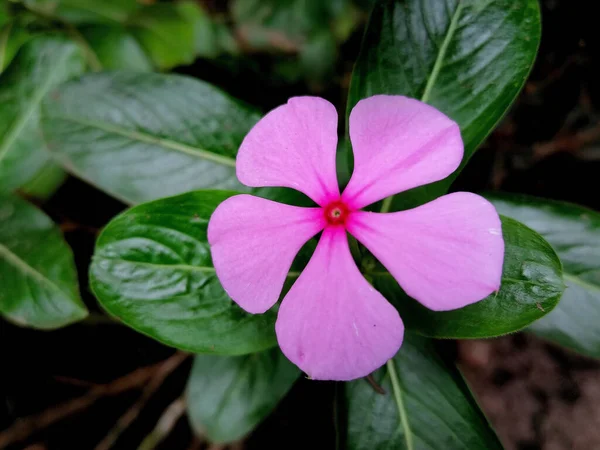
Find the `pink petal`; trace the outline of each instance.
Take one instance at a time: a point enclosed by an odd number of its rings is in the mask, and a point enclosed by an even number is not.
[[[346,233],[342,227],[327,227],[323,233],[313,257],[281,304],[276,325],[276,331],[280,347],[285,355],[313,379],[328,380],[350,380],[368,375],[394,356],[402,342],[404,327],[396,310],[364,278],[354,263],[349,248]]]
[[[239,150],[236,163],[238,179],[245,185],[255,187],[280,186],[292,188],[303,192],[322,207],[333,199],[339,198],[339,190],[336,177],[337,113],[334,106],[326,100],[316,97],[293,97],[285,104],[271,111],[255,125],[245,138]]]
[[[349,130],[354,154],[354,171],[343,196],[350,206],[358,209],[399,192],[446,178],[459,166],[463,156],[463,144],[458,125],[438,110],[420,101],[401,96],[377,95],[358,102],[350,114]]]
[[[441,311],[460,308],[482,299],[500,288],[504,251],[504,244],[499,216],[492,204],[483,198],[472,193],[460,192],[447,195],[414,209],[395,213],[383,214],[359,211],[352,214],[348,223],[348,231],[368,248],[390,272],[409,296],[414,298],[430,309]]]
[[[304,208],[286,205],[249,195],[237,195],[228,199],[219,205],[211,217],[208,226],[208,240],[211,247],[211,253],[216,273],[225,291],[240,307],[251,313],[263,313],[276,303],[294,258],[302,246],[313,236],[323,228],[325,221],[321,208]]]

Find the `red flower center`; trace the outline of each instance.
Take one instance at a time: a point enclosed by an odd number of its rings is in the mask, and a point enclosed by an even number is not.
[[[346,205],[340,200],[336,200],[327,205],[324,209],[324,216],[329,226],[330,225],[344,225],[348,217],[350,211]]]

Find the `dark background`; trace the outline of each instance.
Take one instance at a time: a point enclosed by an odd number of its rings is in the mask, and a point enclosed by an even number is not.
[[[540,53],[530,78],[510,113],[477,152],[452,189],[473,191],[500,190],[569,201],[600,210],[600,110],[599,29],[594,1],[544,0],[543,4],[543,29]],[[84,298],[93,315],[88,320],[55,332],[40,332],[16,327],[0,319],[0,430],[12,430],[30,423],[21,419],[43,412],[46,418],[64,410],[63,402],[89,397],[89,390],[127,375],[141,367],[157,364],[173,355],[174,351],[105,318],[87,287],[87,270],[97,231],[126,206],[74,178],[69,178],[54,196],[41,206],[61,227],[74,252]],[[600,365],[524,334],[518,334],[498,339],[445,344],[446,355],[457,359],[508,450],[600,449]],[[101,394],[84,408],[49,427],[36,426],[24,432],[27,439],[7,449],[41,450],[94,449],[122,415],[141,398],[149,398],[110,449],[136,449],[166,408],[182,394],[192,358],[187,358],[166,376],[165,382],[152,391],[144,376],[157,373],[165,365],[144,370],[133,387],[115,395]],[[288,84],[270,75],[271,55],[253,54],[250,59],[202,61],[177,70],[217,84],[232,94],[267,111],[297,94],[316,93],[343,107],[351,67],[358,52],[362,32],[359,28],[341,48],[335,76],[325,85]],[[334,449],[335,441],[333,413],[334,384],[300,380],[275,411],[244,443],[231,448],[264,449]],[[158,448],[171,450],[208,448],[207,444],[193,437],[184,415]],[[224,9],[223,2],[207,2],[217,9]]]

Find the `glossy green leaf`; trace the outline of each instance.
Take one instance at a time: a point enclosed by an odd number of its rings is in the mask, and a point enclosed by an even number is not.
[[[127,21],[131,31],[144,48],[156,66],[161,69],[169,69],[178,65],[189,64],[195,59],[195,34],[194,23],[185,16],[176,4],[162,3],[157,3],[145,7],[137,11],[138,12]]]
[[[300,375],[300,370],[287,360],[277,347],[268,351],[242,356],[224,356],[202,355],[196,356],[187,386],[186,399],[188,414],[192,426],[199,435],[208,437],[210,441],[218,443],[232,442],[242,438],[256,427],[276,406],[289,390]]]
[[[41,36],[32,40],[23,47],[11,64],[0,77],[0,192],[12,191],[30,180],[49,161],[49,156],[45,150],[39,123],[41,102],[46,94],[58,84],[84,71],[84,61],[79,49],[74,43],[59,37]]]
[[[43,329],[54,329],[82,319],[87,316],[87,310],[79,297],[77,276],[72,254],[70,249],[63,239],[60,232],[49,217],[25,201],[15,196],[0,195],[0,314],[16,324]]]
[[[589,356],[600,358],[600,286],[600,213],[572,204],[530,197],[505,194],[493,194],[487,196],[501,213],[514,217],[538,232],[551,244],[558,254],[563,264],[563,276],[567,288],[558,306],[548,315],[532,324],[528,329],[545,338]]]
[[[504,114],[524,84],[535,58],[540,38],[540,12],[537,0],[445,0],[436,2],[424,0],[382,0],[375,5],[370,18],[352,78],[348,102],[348,113],[359,100],[377,94],[398,94],[423,100],[439,109],[459,124],[465,145],[465,153],[461,167],[447,179],[397,195],[390,209],[394,210],[410,208],[431,200],[443,194],[479,145],[492,130]]]
[[[433,341],[407,333],[401,348],[395,357],[385,366],[372,375],[375,382],[385,390],[385,394],[378,393],[364,378],[346,384],[346,394],[348,405],[348,430],[346,450],[501,450],[502,446],[474,400],[467,386],[456,368],[442,359],[436,351]]]
[[[258,114],[207,83],[177,75],[143,74],[115,72],[87,75],[77,80],[64,84],[46,100],[43,110],[43,127],[48,147],[58,161],[70,172],[127,203],[137,203],[201,188],[245,189],[237,180],[235,173],[235,155],[244,136],[259,118]]]
[[[560,260],[553,249],[539,234],[513,219],[501,216],[503,236],[505,241],[505,254],[501,286],[500,290],[481,301],[461,309],[443,312],[435,312],[428,309],[404,293],[388,272],[378,272],[372,276],[373,285],[397,307],[407,328],[435,338],[478,338],[498,336],[519,330],[548,313],[557,305],[564,289]]]
[[[141,46],[131,33],[121,26],[117,25],[92,25],[83,27],[79,30],[96,56],[101,65],[104,70],[119,70],[148,71],[152,71],[152,63]]]
[[[218,204],[235,193],[224,191],[197,191],[151,202],[134,207],[111,221],[98,238],[90,272],[90,286],[103,307],[131,327],[164,343],[181,349],[199,353],[228,354],[245,354],[273,347],[276,343],[274,327],[275,315],[273,310],[261,315],[247,314],[229,298],[219,283],[212,265],[206,233],[209,218]]]

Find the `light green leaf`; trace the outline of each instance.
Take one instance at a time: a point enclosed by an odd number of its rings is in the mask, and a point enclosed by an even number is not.
[[[506,214],[521,221],[538,232],[551,244],[558,254],[563,264],[563,276],[567,288],[560,303],[550,314],[532,324],[528,329],[545,338],[589,356],[600,358],[600,329],[597,325],[600,321],[600,213],[572,204],[525,196],[502,194],[491,194],[487,196],[501,213]]]
[[[348,432],[346,450],[502,450],[501,444],[478,407],[460,374],[454,366],[446,363],[435,350],[433,341],[408,333],[398,354],[383,367],[372,375],[375,382],[385,390],[385,394],[378,393],[364,378],[346,384],[348,408]]]
[[[46,100],[43,110],[43,127],[49,150],[67,170],[127,203],[136,203],[202,188],[245,189],[237,180],[235,173],[235,155],[244,136],[260,117],[256,112],[234,100],[221,91],[202,81],[176,75],[144,74],[115,72],[87,75],[77,80],[64,84]]]
[[[182,1],[176,4],[180,14],[193,24],[194,34],[194,49],[196,57],[210,58],[214,58],[218,56],[222,53],[235,53],[238,51],[235,39],[228,27],[223,23],[212,17],[203,10],[199,3],[191,1]]]
[[[163,3],[155,3],[138,10],[128,21],[128,27],[158,68],[163,69],[169,69],[176,66],[193,62],[195,55],[195,35],[194,22],[182,14],[182,10],[175,4]]]
[[[186,400],[189,418],[192,426],[199,435],[206,436],[213,442],[220,443],[232,442],[242,438],[256,427],[276,406],[289,390],[300,375],[300,371],[286,359],[277,347],[268,351],[242,356],[222,356],[202,355],[196,356],[188,382]]]
[[[32,40],[23,47],[11,64],[0,77],[0,192],[11,191],[21,186],[36,175],[43,166],[48,163],[49,157],[44,148],[44,143],[39,125],[40,105],[46,94],[56,85],[84,71],[84,60],[77,46],[68,40],[60,37],[41,36]]]
[[[83,26],[80,30],[81,34],[95,54],[103,69],[110,70],[152,71],[152,63],[138,42],[133,35],[120,25],[91,25],[89,26]]]
[[[111,221],[98,238],[90,270],[90,286],[103,307],[131,327],[168,345],[192,352],[233,355],[246,354],[276,346],[274,325],[275,313],[272,309],[263,315],[247,314],[229,298],[221,286],[213,268],[206,233],[208,221],[215,207],[234,193],[225,191],[198,191],[155,201],[134,207]]]
[[[15,196],[0,196],[0,314],[16,324],[44,329],[54,329],[82,319],[87,316],[87,310],[79,297],[76,271],[71,250],[63,239],[58,229],[46,215],[25,201]]]
[[[0,73],[8,66],[20,48],[31,38],[31,34],[15,20],[11,20],[0,27]]]
[[[47,163],[34,177],[20,188],[19,191],[27,196],[43,200],[50,198],[54,194],[67,178],[66,172],[59,166],[53,163]]]
[[[441,312],[431,311],[404,293],[395,280],[388,272],[379,272],[371,275],[374,286],[397,307],[407,328],[428,336],[438,338],[478,338],[498,336],[519,330],[548,313],[558,304],[564,289],[560,260],[550,245],[538,234],[515,220],[502,216],[502,230],[505,243],[505,257],[500,291],[481,301],[457,310]]]
[[[407,209],[429,201],[443,194],[479,145],[498,123],[524,84],[535,58],[540,39],[540,12],[537,0],[448,0],[433,2],[425,0],[383,0],[375,4],[366,30],[361,50],[353,73],[348,101],[348,114],[359,100],[377,94],[397,94],[420,99],[436,107],[459,124],[465,145],[465,153],[461,167],[454,174],[442,181],[408,191],[394,197],[389,210]]]

